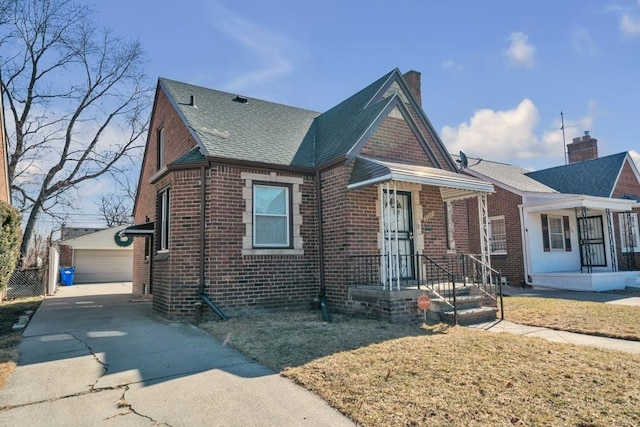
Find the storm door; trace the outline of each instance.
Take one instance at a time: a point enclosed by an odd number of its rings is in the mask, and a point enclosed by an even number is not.
[[[413,255],[413,222],[411,208],[412,205],[410,192],[390,190],[384,190],[383,195],[383,214],[382,216],[384,236],[384,256],[385,264],[388,277],[394,280],[411,280],[415,278],[415,271]]]
[[[607,264],[606,258],[605,243],[602,216],[592,216],[590,217],[578,217],[578,223],[581,261],[582,267],[605,267]]]

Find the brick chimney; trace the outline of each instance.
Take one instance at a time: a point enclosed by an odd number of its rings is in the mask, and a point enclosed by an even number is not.
[[[422,106],[421,97],[421,73],[417,71],[412,70],[402,75],[407,83],[410,90],[412,94],[416,99],[419,105]]]
[[[598,158],[597,140],[589,135],[589,131],[585,131],[585,135],[573,138],[573,142],[567,145],[568,163],[570,164]]]

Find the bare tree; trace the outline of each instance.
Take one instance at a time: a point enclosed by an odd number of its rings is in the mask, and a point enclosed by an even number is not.
[[[109,194],[101,196],[98,206],[99,212],[107,227],[109,228],[132,223],[132,214],[131,203],[129,203],[127,199],[122,197],[122,194],[110,193]]]
[[[2,0],[4,9],[0,10],[0,79],[8,110],[6,127],[10,130],[9,175],[15,205],[27,215],[21,252],[25,254],[32,238],[38,216],[43,213],[51,215],[65,207],[73,207],[77,197],[70,191],[85,182],[125,167],[131,156],[139,154],[147,127],[147,119],[151,90],[143,71],[144,53],[139,43],[121,40],[108,29],[100,29],[92,20],[92,10],[78,5],[72,0]]]

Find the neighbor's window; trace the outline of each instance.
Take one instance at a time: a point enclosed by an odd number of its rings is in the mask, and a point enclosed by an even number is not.
[[[507,251],[507,244],[506,231],[505,216],[497,216],[495,217],[489,217],[489,224],[490,248],[492,254],[505,254]]]
[[[564,251],[565,249],[564,242],[565,244],[564,230],[563,221],[561,217],[553,217],[549,216],[549,239],[551,251],[552,250]]]
[[[158,214],[157,216],[158,226],[157,247],[158,251],[165,251],[169,249],[169,193],[170,195],[169,189],[166,189],[158,194]]]
[[[640,231],[638,227],[638,213],[620,213],[619,218],[622,252],[640,252]]]
[[[157,131],[157,169],[161,169],[164,165],[165,161],[164,156],[165,147],[164,140],[164,132],[163,128],[159,128]]]
[[[253,187],[253,243],[254,247],[291,247],[290,195],[290,188],[287,186],[266,185],[256,184]]]
[[[568,216],[550,216],[546,214],[541,214],[542,238],[543,242],[544,252],[559,251],[564,251],[568,252],[572,251],[570,221]]]

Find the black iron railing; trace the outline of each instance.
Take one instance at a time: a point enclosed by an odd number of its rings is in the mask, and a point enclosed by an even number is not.
[[[445,257],[443,262],[448,271],[452,272],[457,283],[461,283],[464,286],[473,286],[479,290],[493,304],[500,309],[501,319],[504,320],[503,300],[502,289],[503,277],[500,272],[484,264],[475,255],[465,254],[459,254]]]
[[[444,257],[442,262],[437,262],[423,254],[414,254],[410,255],[365,255],[351,256],[352,266],[352,284],[361,287],[370,287],[389,290],[426,288],[454,310],[454,321],[457,322],[456,292],[457,287],[475,287],[485,298],[485,305],[491,305],[499,308],[501,319],[504,319],[504,314],[502,292],[502,276],[500,272],[484,264],[475,256],[467,254],[460,254]]]
[[[356,286],[377,288],[390,290],[407,289],[413,288],[418,289],[426,288],[440,298],[453,309],[455,322],[457,322],[456,293],[456,282],[453,274],[444,267],[423,254],[412,254],[410,255],[365,255],[351,256],[352,264],[352,284]]]

